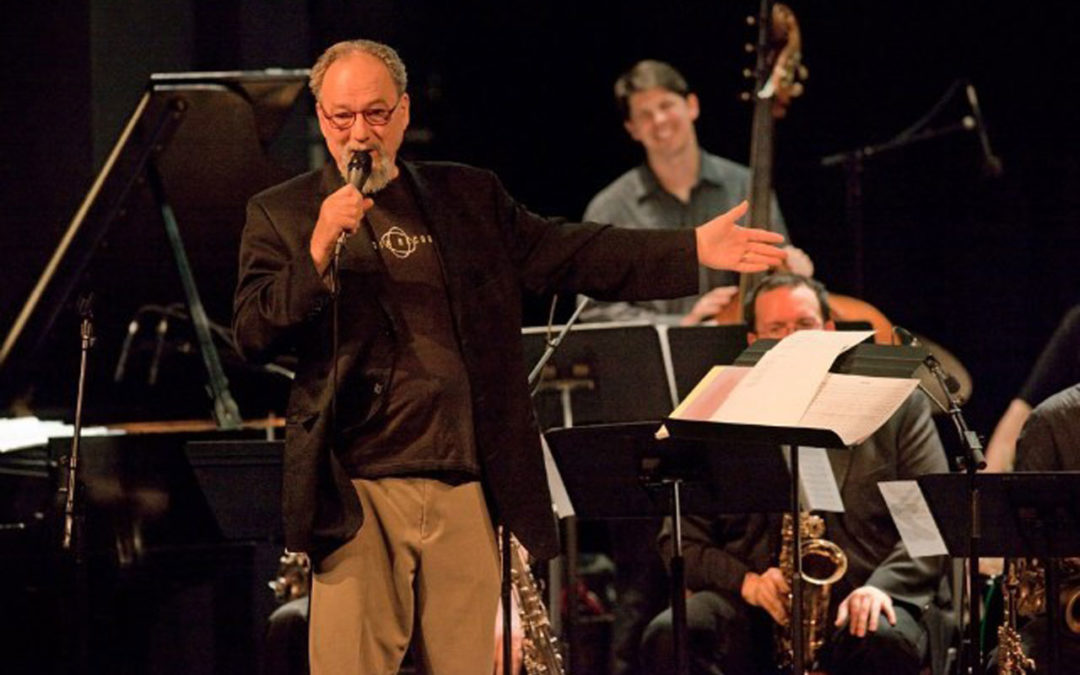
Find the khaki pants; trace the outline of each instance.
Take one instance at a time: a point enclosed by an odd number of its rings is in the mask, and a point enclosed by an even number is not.
[[[364,510],[365,522],[356,536],[325,559],[313,578],[309,651],[312,675],[396,674],[416,628],[415,652],[421,671],[441,675],[491,675],[493,667],[495,618],[499,591],[499,554],[480,483],[470,482],[454,486],[430,478],[395,478],[353,481]]]

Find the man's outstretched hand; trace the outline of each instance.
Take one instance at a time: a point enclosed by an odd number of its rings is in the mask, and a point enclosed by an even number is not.
[[[747,273],[762,272],[785,261],[786,252],[777,246],[784,240],[782,235],[762,229],[745,228],[735,224],[748,210],[748,203],[744,200],[738,206],[700,226],[695,229],[699,264],[709,267]]]

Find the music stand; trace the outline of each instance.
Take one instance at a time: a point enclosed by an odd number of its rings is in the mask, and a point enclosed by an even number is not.
[[[613,423],[660,419],[673,409],[659,336],[653,324],[641,322],[613,322],[577,325],[565,338],[544,369],[540,383],[540,392],[534,399],[538,418],[542,429],[587,424]],[[522,335],[526,365],[536,363],[545,350],[547,327],[523,328]]]
[[[655,439],[660,421],[559,428],[548,431],[545,435],[578,518],[597,520],[645,519],[670,515],[668,505],[656,500],[657,488],[667,482],[677,480],[683,484],[683,512],[706,516],[735,513],[779,512],[787,510],[787,463],[774,446],[724,445],[680,438]],[[765,482],[776,480],[780,490],[762,489],[761,483],[752,484],[745,477],[759,474]]]
[[[224,537],[231,540],[282,540],[282,521],[281,502],[283,441],[251,440],[229,440],[225,441],[190,441],[185,444],[184,451],[195,477]]]
[[[798,523],[800,511],[799,446],[807,446],[829,448],[844,448],[844,444],[836,433],[830,430],[787,426],[767,426],[684,420],[669,418],[664,422],[673,437],[714,441],[718,443],[746,443],[785,446],[790,449],[790,481],[788,485],[789,500],[787,509],[792,515],[792,523]],[[918,347],[863,344],[850,349],[836,359],[829,372],[875,376],[910,377],[922,364],[926,356],[925,349]],[[792,577],[792,590],[791,625],[802,627],[801,589],[802,585],[802,561],[800,555],[794,555],[795,567]],[[756,341],[735,360],[736,365],[752,366],[779,341],[761,339]],[[795,664],[802,664],[804,649],[801,629],[793,632],[793,655]],[[795,525],[793,529],[793,551],[801,550],[801,529]]]
[[[675,545],[671,562],[671,597],[677,672],[686,673],[686,619],[684,566],[681,554],[681,514],[714,516],[725,513],[781,512],[787,510],[788,467],[777,445],[745,446],[676,438],[655,439],[659,422],[642,422],[633,424],[603,425],[552,430],[545,435],[578,517],[603,520],[671,516],[675,532]]]
[[[951,556],[970,557],[973,562],[980,556],[1003,557],[1038,557],[1044,560],[1080,555],[1080,472],[975,474],[974,488],[978,496],[973,527],[967,474],[934,474],[916,478]],[[1058,609],[1059,588],[1053,565],[1048,563],[1045,567],[1047,571],[1046,603],[1050,642],[1049,651],[1051,662],[1047,672],[1058,673],[1060,631]],[[981,654],[976,667],[981,668]],[[967,620],[974,621],[972,613]]]

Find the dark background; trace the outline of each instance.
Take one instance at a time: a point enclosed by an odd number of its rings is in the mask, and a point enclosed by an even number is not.
[[[403,154],[416,158],[452,159],[496,169],[513,194],[539,213],[577,217],[593,194],[640,159],[640,152],[626,137],[611,99],[611,82],[638,58],[663,58],[682,70],[701,97],[703,114],[697,126],[702,145],[714,153],[747,161],[751,111],[737,100],[748,59],[742,45],[753,38],[743,19],[756,5],[747,1],[586,3],[578,2],[375,2],[248,0],[93,1],[15,4],[3,10],[3,98],[0,108],[0,334],[7,331],[153,72],[307,67],[333,40],[361,36],[386,41],[397,47],[410,69],[413,132]],[[948,347],[972,373],[976,390],[968,408],[970,425],[987,435],[1064,310],[1078,299],[1078,137],[1073,107],[1080,78],[1072,33],[1078,11],[1065,3],[994,3],[992,8],[949,0],[937,2],[792,2],[804,33],[807,91],[778,128],[776,186],[794,241],[814,257],[819,277],[834,291],[863,296],[897,322]],[[826,155],[887,140],[925,115],[957,78],[969,78],[977,88],[994,150],[1005,162],[1001,178],[983,177],[981,148],[974,133],[956,133],[867,160],[862,182],[864,252],[860,289],[853,226],[845,211],[845,173],[819,164]],[[969,111],[961,95],[942,105],[930,128],[954,125]],[[543,317],[543,305],[536,301],[529,316]],[[199,238],[198,227],[187,226],[187,241]]]

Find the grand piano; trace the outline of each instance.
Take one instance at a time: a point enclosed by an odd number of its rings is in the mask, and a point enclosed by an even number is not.
[[[255,369],[239,360],[228,332],[241,226],[247,197],[306,168],[313,143],[300,99],[307,71],[155,74],[17,318],[0,343],[0,419],[26,415],[72,423],[80,368],[82,307],[89,307],[95,340],[88,351],[82,425],[107,428],[107,435],[83,437],[79,445],[76,536],[69,550],[61,547],[62,493],[73,439],[61,437],[0,453],[0,578],[6,580],[0,646],[5,672],[232,673],[259,671],[266,617],[276,604],[267,583],[274,576],[280,551],[280,428],[290,377],[288,362]]]

